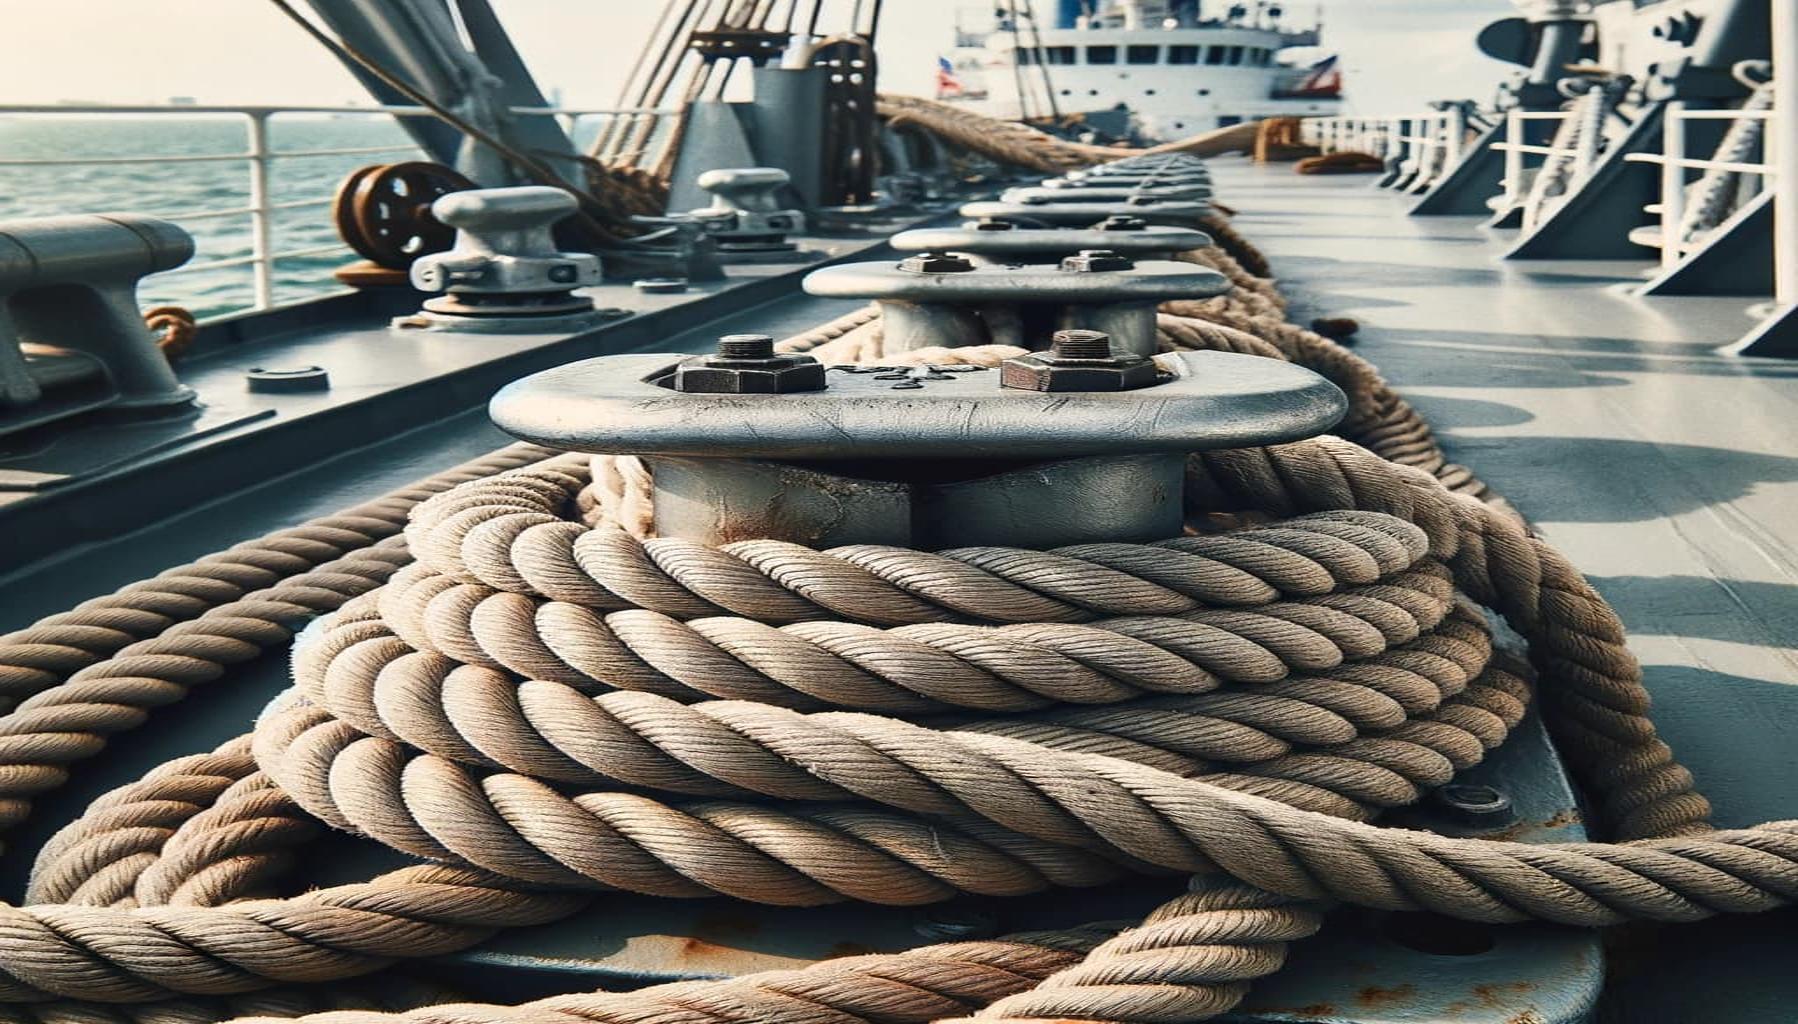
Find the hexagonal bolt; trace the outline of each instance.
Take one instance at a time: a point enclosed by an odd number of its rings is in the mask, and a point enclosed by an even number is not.
[[[1065,258],[1060,265],[1063,271],[1082,273],[1093,272],[1126,271],[1135,269],[1136,265],[1130,258],[1112,250],[1083,250],[1077,254]]]
[[[1063,330],[1055,333],[1051,350],[1005,360],[1001,367],[1001,388],[1047,392],[1122,392],[1150,387],[1162,382],[1160,372],[1153,360],[1133,354],[1114,355],[1110,336],[1103,332],[1087,330]]]
[[[716,354],[689,358],[678,365],[668,385],[677,392],[693,394],[788,394],[822,391],[827,387],[825,367],[809,355],[776,355],[772,336],[757,334],[738,334],[720,337]]]
[[[928,252],[913,255],[905,258],[898,264],[899,269],[910,272],[928,274],[969,272],[975,270],[975,264],[962,254],[938,252]]]

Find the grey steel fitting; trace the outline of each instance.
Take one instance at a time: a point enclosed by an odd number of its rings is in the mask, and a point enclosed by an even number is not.
[[[128,213],[19,219],[0,223],[0,414],[16,408],[26,410],[17,417],[0,415],[0,431],[99,406],[117,409],[159,409],[191,403],[194,393],[180,383],[145,323],[136,297],[140,278],[184,264],[194,251],[192,238],[175,223]],[[50,390],[90,384],[90,398],[56,414],[30,409]],[[26,357],[20,345],[26,339],[54,347],[51,351]]]
[[[675,391],[690,394],[789,394],[822,391],[827,387],[825,367],[812,357],[804,355],[778,355],[774,350],[774,339],[768,335],[740,334],[720,337],[716,354],[690,358],[679,363],[672,372],[655,382]]]
[[[973,271],[976,265],[964,255],[950,252],[925,252],[906,257],[898,263],[899,270],[922,274],[961,273]]]
[[[697,177],[697,186],[712,195],[712,206],[693,212],[724,252],[748,253],[793,250],[785,236],[805,228],[805,216],[800,210],[783,207],[781,192],[790,185],[790,176],[785,170],[770,167],[716,168]]]
[[[1104,332],[1088,330],[1063,330],[1055,333],[1051,350],[1005,360],[1001,367],[1001,386],[1006,389],[1045,392],[1077,392],[1084,393],[1132,391],[1154,386],[1162,381],[1161,373],[1152,359],[1132,354],[1113,354],[1110,336]]]
[[[1115,271],[1125,271],[1135,269],[1136,263],[1127,256],[1112,250],[1096,249],[1088,249],[1064,258],[1059,267],[1066,272],[1085,273]]]
[[[601,284],[600,260],[592,254],[560,251],[551,233],[552,226],[574,213],[579,205],[566,190],[543,186],[469,190],[443,195],[431,205],[435,218],[458,230],[453,249],[423,257],[411,266],[411,283],[420,290],[445,292],[425,301],[419,314],[394,319],[394,327],[491,333],[524,333],[584,327],[598,318],[593,301],[573,290]]]

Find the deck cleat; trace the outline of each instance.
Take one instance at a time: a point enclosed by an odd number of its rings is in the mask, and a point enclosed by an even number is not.
[[[792,183],[787,171],[770,167],[713,169],[698,176],[697,185],[713,196],[711,205],[690,212],[716,244],[719,259],[724,262],[763,261],[805,257],[786,237],[805,228],[804,213],[785,206],[781,195]]]
[[[137,293],[141,278],[185,264],[194,251],[192,238],[176,224],[144,216],[113,214],[22,219],[0,223],[0,435],[102,409],[148,414],[185,408],[193,402],[194,392],[179,382],[138,310]]]
[[[1029,341],[1066,328],[1108,332],[1119,351],[1146,357],[1156,354],[1156,306],[1175,298],[1202,298],[1225,293],[1230,285],[1220,273],[1189,263],[1147,260],[1139,262],[1117,252],[1093,249],[1084,254],[1063,250],[1070,258],[1062,263],[1019,265],[979,265],[965,255],[933,253],[914,255],[899,263],[859,263],[823,268],[805,277],[805,291],[819,297],[873,299],[881,308],[885,350],[894,352],[938,346],[955,347],[994,344],[1031,348]],[[917,269],[928,265],[957,269],[934,272]],[[1022,232],[991,233],[1001,240]]]
[[[592,299],[576,294],[574,289],[601,284],[600,260],[591,254],[558,251],[550,228],[576,211],[577,202],[571,194],[555,187],[527,186],[450,193],[432,203],[432,214],[458,231],[453,249],[425,256],[412,265],[411,280],[416,289],[445,293],[427,300],[419,313],[394,319],[394,327],[488,333],[528,333],[576,330],[600,321]]]

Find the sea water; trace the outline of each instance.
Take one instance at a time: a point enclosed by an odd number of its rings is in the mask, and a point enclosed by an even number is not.
[[[196,211],[238,209],[249,206],[250,164],[247,160],[153,163],[155,157],[243,154],[248,148],[247,119],[236,115],[70,115],[16,116],[0,119],[0,159],[130,159],[126,163],[0,167],[0,219],[77,213],[127,212],[160,216],[178,223],[196,238],[195,264],[251,254],[251,220],[247,214],[193,220],[182,215]],[[421,158],[403,130],[386,115],[290,114],[269,120],[269,147],[278,155],[269,164],[270,203],[277,204],[330,198],[339,180],[361,166]],[[253,304],[252,269],[246,265],[159,274],[144,282],[140,305],[179,304],[204,317],[247,308]],[[330,271],[357,258],[347,248],[328,254],[282,259],[273,268],[274,301],[284,303],[341,289]],[[273,212],[271,251],[310,249],[339,242],[329,204]],[[284,151],[361,148],[395,146],[394,152],[330,156],[279,156]]]

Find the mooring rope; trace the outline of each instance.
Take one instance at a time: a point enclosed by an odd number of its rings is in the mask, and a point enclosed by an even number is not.
[[[105,795],[40,850],[25,907],[0,906],[0,1021],[305,1020],[321,1023],[601,1022],[1193,1021],[1227,1011],[1339,902],[1495,922],[1542,920],[1585,926],[1766,910],[1798,900],[1798,823],[1712,832],[1706,802],[1653,728],[1640,672],[1616,616],[1575,568],[1442,456],[1424,422],[1358,356],[1285,322],[1279,292],[1228,246],[1189,257],[1233,272],[1230,296],[1170,307],[1160,320],[1163,347],[1239,351],[1313,366],[1349,393],[1351,441],[1331,438],[1192,456],[1186,496],[1194,534],[1155,543],[922,551],[865,545],[825,550],[766,540],[713,546],[650,535],[650,474],[639,460],[512,449],[371,503],[164,574],[0,640],[0,768],[8,825],[114,735],[329,613],[294,659],[294,685],[246,735]],[[1098,925],[827,961],[808,968],[502,1006],[463,1004],[332,1009],[357,997],[288,995],[279,986],[337,981],[475,945],[496,931],[561,919],[616,891],[804,906],[846,900],[912,906],[966,893],[1012,896],[1169,872],[1191,874],[1191,887],[1130,928]],[[1532,845],[1378,828],[1381,812],[1413,803],[1502,743],[1533,698],[1595,806],[1598,826],[1620,842]],[[326,826],[360,835],[428,862],[360,882],[280,897],[283,880]],[[864,310],[789,342],[822,356],[993,362],[1014,349],[881,353],[878,319]],[[1529,644],[1530,668],[1495,650],[1480,606],[1498,614]]]

